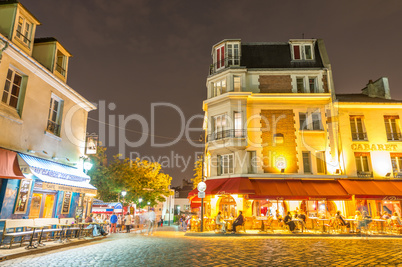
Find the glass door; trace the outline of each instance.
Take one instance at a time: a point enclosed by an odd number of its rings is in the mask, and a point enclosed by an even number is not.
[[[55,195],[49,195],[51,194],[47,195],[46,194],[45,200],[43,212],[43,218],[52,218],[53,216],[53,209],[54,205]]]
[[[33,193],[31,204],[30,208],[29,219],[33,219],[41,217],[40,216],[41,204],[43,195],[38,193]]]

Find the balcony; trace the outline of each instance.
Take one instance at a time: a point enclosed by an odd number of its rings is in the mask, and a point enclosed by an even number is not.
[[[60,136],[60,127],[61,129],[60,125],[55,123],[55,122],[48,120],[47,129],[48,132],[52,133],[57,136]]]
[[[355,141],[365,141],[369,140],[367,138],[367,133],[363,132],[365,133],[352,133],[352,140]]]
[[[226,130],[218,132],[214,132],[214,133],[208,135],[208,139],[207,140],[208,142],[212,141],[219,140],[226,138],[245,138],[246,134],[246,130],[244,129],[233,129],[229,130]]]
[[[387,133],[387,140],[390,141],[401,141],[401,133]]]
[[[241,57],[239,56],[230,56],[232,57],[227,57],[222,60],[220,60],[210,65],[210,69],[209,74],[212,75],[216,73],[216,72],[232,66],[240,66],[240,61]]]
[[[358,177],[361,178],[372,178],[373,176],[373,172],[370,172],[358,171],[357,174]]]

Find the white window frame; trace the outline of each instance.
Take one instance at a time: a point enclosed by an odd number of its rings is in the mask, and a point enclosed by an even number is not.
[[[311,156],[311,152],[309,151],[302,151],[302,155],[303,171],[304,173],[308,173],[311,174],[312,172]],[[307,161],[309,168],[309,170],[305,170],[304,166],[305,166],[305,159],[304,155],[307,154],[308,156],[308,158],[306,159],[308,162]]]
[[[316,110],[318,111],[310,112],[299,112],[299,122],[300,126],[299,129],[302,130],[319,131],[323,131],[324,129],[322,121],[321,112],[320,110]],[[315,118],[313,117],[318,116],[319,125],[319,129],[315,129],[314,126],[314,122],[317,121],[313,119]],[[305,114],[305,122],[306,126],[304,128],[303,125],[300,121],[301,114]]]
[[[66,76],[67,57],[67,56],[63,54],[60,50],[57,50],[56,55],[55,70],[64,77]],[[60,57],[61,59],[61,65],[59,64],[58,63]]]
[[[214,138],[215,140],[222,139],[224,136],[224,131],[227,130],[228,126],[228,120],[227,115],[225,112],[224,114],[220,114],[218,115],[212,116],[213,125],[212,132],[215,138]],[[219,126],[217,122],[218,118],[220,121]],[[221,134],[220,135],[220,136],[217,135]]]
[[[308,61],[313,60],[315,59],[314,46],[313,44],[309,43],[308,44],[304,43],[293,43],[292,45],[291,43],[291,48],[292,60],[297,61]],[[295,46],[299,46],[300,58],[301,59],[296,59],[295,57],[294,48]],[[306,56],[305,47],[306,47],[309,46],[311,50],[311,58],[307,59]]]
[[[235,75],[233,77],[233,91],[237,92],[241,92],[242,90],[241,79],[242,81],[241,76]],[[236,86],[237,84],[238,86],[238,87]],[[239,81],[236,81],[237,80]]]
[[[357,173],[362,172],[371,172],[372,169],[371,164],[371,158],[370,153],[367,157],[367,155],[358,155],[360,156],[355,155],[356,171]],[[363,158],[366,157],[367,159],[367,164],[368,170],[365,170],[364,167]],[[360,171],[359,169],[358,165],[359,167],[360,165]]]
[[[364,116],[362,115],[350,115],[349,118],[350,123],[352,140],[355,141],[367,141],[367,135],[364,120]],[[358,123],[357,124],[357,119],[360,119],[361,121],[362,128],[362,132],[359,132]],[[353,130],[355,130],[355,132],[356,136],[354,138],[353,134],[354,134]],[[363,135],[363,138],[360,138],[360,135]],[[354,125],[352,125],[352,120],[353,122]]]
[[[320,93],[321,91],[319,82],[318,77],[318,75],[298,75],[296,76],[295,77],[295,84],[296,86],[294,92],[299,93]],[[299,80],[302,79],[303,81],[303,87],[301,91],[302,92],[299,92],[298,85],[298,80]],[[310,79],[314,79],[314,92],[311,92],[310,89]]]
[[[384,117],[384,122],[386,130],[387,138],[388,141],[400,141],[401,139],[400,126],[399,124],[399,116],[395,116],[398,117],[398,118],[385,118],[387,115]],[[392,126],[393,122],[395,124],[395,128],[394,130]],[[387,124],[388,124],[389,130],[389,132],[387,128]]]
[[[400,172],[402,172],[402,157],[398,156],[393,156],[391,153],[391,165],[393,173]],[[395,171],[394,167],[394,163],[395,163],[396,169]]]
[[[225,51],[227,60],[228,62],[228,66],[239,66],[240,64],[240,43],[238,42],[228,42],[226,45],[226,51]],[[236,50],[235,46],[237,46],[237,53],[236,55]]]
[[[25,45],[30,48],[32,44],[32,37],[33,27],[33,23],[29,21],[25,18],[23,16],[19,16],[18,20],[17,21],[16,35],[15,35],[18,40],[19,40]],[[22,19],[22,23],[20,22]]]
[[[243,137],[243,115],[241,111],[234,111],[233,114],[233,121],[234,137]],[[237,115],[241,116],[239,117],[235,116]]]
[[[220,155],[219,168],[220,166],[220,173],[221,175],[232,174],[234,173],[234,155],[235,154],[232,153],[228,154]],[[227,162],[227,166],[225,163]],[[226,159],[227,161],[225,161]]]
[[[317,151],[316,154],[316,168],[317,174],[326,174],[327,172],[326,159],[325,155],[325,151]],[[320,167],[324,169],[321,171],[319,171],[319,167],[321,163],[323,165]]]
[[[213,97],[218,96],[227,92],[227,82],[225,77],[224,79],[222,79],[212,83],[213,89]]]
[[[49,110],[47,127],[46,131],[53,134],[57,136],[61,136],[61,129],[62,115],[64,102],[61,98],[56,95],[52,93],[50,101],[50,105]],[[55,104],[56,101],[58,103],[56,117],[57,118],[53,119]],[[58,131],[56,130],[51,131],[50,124],[52,124],[52,123],[59,127]]]

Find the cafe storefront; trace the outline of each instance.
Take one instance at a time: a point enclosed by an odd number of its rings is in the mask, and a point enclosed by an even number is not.
[[[204,215],[209,218],[214,218],[220,210],[224,219],[236,218],[241,210],[249,223],[249,228],[253,225],[252,221],[261,216],[277,218],[277,214],[284,217],[288,211],[299,214],[304,213],[307,218],[333,218],[338,210],[346,218],[354,217],[356,210],[365,211],[374,218],[381,217],[385,210],[389,214],[396,212],[401,216],[402,181],[396,181],[352,179],[263,179],[243,177],[239,178],[231,178],[206,180],[207,187],[204,202]],[[189,195],[192,209],[196,212],[200,210],[200,200],[197,196],[198,190],[194,189]]]
[[[95,187],[89,184],[90,177],[81,170],[74,167],[43,159],[20,153],[15,155],[16,161],[16,166],[20,171],[22,177],[16,182],[9,183],[2,188],[2,218],[12,219],[23,218],[50,218],[54,217],[61,218],[75,218],[79,221],[91,212],[92,205],[92,201],[97,192]]]

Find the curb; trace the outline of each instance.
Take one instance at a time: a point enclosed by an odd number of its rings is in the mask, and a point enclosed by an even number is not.
[[[225,236],[234,237],[318,237],[316,238],[323,237],[354,237],[363,238],[367,236],[363,235],[357,235],[339,234],[335,235],[331,234],[319,234],[321,235],[313,234],[304,234],[300,233],[290,234],[274,234],[270,233],[262,234],[261,233],[257,234],[244,234],[238,233],[234,234],[228,233],[203,233],[191,232],[189,233],[185,233],[184,237],[185,236],[192,237],[221,237]],[[367,235],[368,238],[402,238],[402,234],[401,236],[381,235]]]
[[[0,255],[0,262],[4,261],[21,257],[33,255],[48,252],[53,250],[57,250],[63,248],[70,247],[74,246],[88,243],[105,239],[108,236],[104,236],[102,237],[98,237],[96,238],[79,241],[72,242],[57,246],[38,248],[40,249],[33,249],[9,255],[4,256]]]

